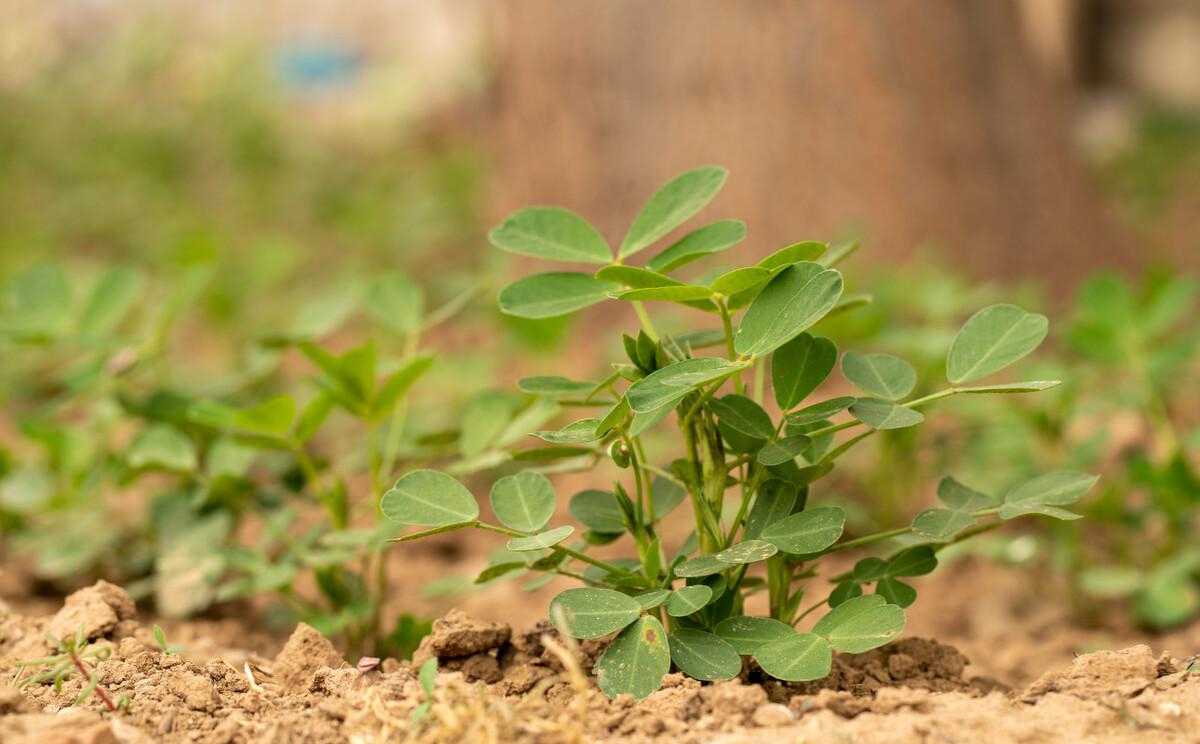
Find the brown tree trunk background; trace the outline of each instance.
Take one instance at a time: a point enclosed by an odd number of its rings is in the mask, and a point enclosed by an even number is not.
[[[1077,159],[1069,136],[1069,104],[1032,60],[1020,30],[1015,3],[998,0],[682,0],[577,2],[570,0],[503,0],[494,6],[494,98],[486,126],[496,164],[497,215],[527,203],[559,203],[585,214],[616,242],[653,187],[685,168],[712,162],[730,167],[731,179],[710,216],[745,218],[752,248],[761,255],[796,239],[829,239],[850,229],[861,230],[871,254],[902,260],[928,245],[976,275],[1048,278],[1055,294],[1095,267],[1138,265],[1139,249],[1112,220]]]

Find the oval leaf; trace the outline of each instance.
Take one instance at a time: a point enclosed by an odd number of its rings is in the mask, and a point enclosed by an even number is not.
[[[791,244],[773,253],[760,261],[757,266],[770,270],[780,269],[790,264],[801,262],[808,262],[815,261],[825,253],[828,247],[825,243],[814,241],[804,241]]]
[[[810,448],[812,444],[812,440],[804,434],[791,436],[768,443],[758,451],[756,458],[759,463],[766,466],[772,466],[779,465],[792,460]]]
[[[511,538],[505,545],[510,551],[520,551],[539,550],[551,547],[560,543],[569,537],[574,531],[574,526],[564,525],[531,536]]]
[[[646,263],[646,268],[657,272],[664,273],[711,254],[725,250],[742,241],[746,235],[746,227],[743,222],[736,220],[721,220],[691,232],[675,243],[655,256]]]
[[[845,521],[845,513],[840,507],[825,506],[808,509],[792,515],[763,529],[761,539],[771,542],[783,552],[794,554],[806,554],[818,552],[834,544],[841,536]]]
[[[796,263],[786,268],[770,281],[755,298],[744,315],[735,336],[735,349],[739,354],[754,356],[772,352],[821,319],[836,303],[842,292],[842,278],[840,272],[824,268],[814,263]]]
[[[661,589],[647,592],[635,596],[634,598],[638,603],[642,610],[649,610],[659,606],[668,599],[671,594],[671,590]]]
[[[779,550],[775,545],[764,540],[751,539],[731,546],[715,554],[717,560],[732,565],[748,564],[765,560],[776,554]]]
[[[572,637],[580,639],[593,639],[605,636],[628,626],[639,618],[641,607],[637,600],[623,593],[603,588],[575,588],[563,591],[551,601],[549,615],[552,623],[561,631]]]
[[[907,361],[891,355],[877,353],[867,354],[847,352],[842,359],[842,370],[846,379],[859,388],[873,396],[890,401],[897,401],[911,393],[916,384],[916,371]]]
[[[772,478],[761,486],[745,523],[744,538],[750,540],[759,538],[763,529],[791,515],[798,497],[798,491],[796,487],[784,480]]]
[[[836,363],[837,349],[833,342],[826,338],[813,336],[807,333],[802,333],[779,348],[772,354],[771,367],[774,396],[781,409],[788,410],[798,405],[824,381]]]
[[[812,633],[799,633],[764,644],[754,654],[754,658],[764,672],[777,679],[796,682],[817,680],[826,677],[831,670],[832,656],[831,645],[826,639]]]
[[[760,439],[768,439],[774,436],[775,428],[769,416],[760,406],[747,396],[736,394],[729,394],[712,401],[710,406],[722,424],[750,437]]]
[[[553,260],[605,264],[612,260],[611,250],[604,239],[592,225],[575,213],[559,207],[529,207],[515,212],[489,233],[489,241],[498,248],[516,254]]]
[[[1036,477],[1017,486],[1007,493],[1000,507],[999,516],[1004,520],[1027,514],[1038,514],[1063,519],[1074,519],[1080,516],[1059,507],[1073,504],[1096,483],[1098,476],[1072,471],[1059,471]]]
[[[467,488],[450,476],[434,470],[416,470],[404,475],[381,498],[380,508],[385,517],[400,524],[436,527],[470,522],[478,518],[479,510],[476,500]]]
[[[742,668],[742,660],[737,650],[726,641],[715,635],[699,630],[683,628],[671,633],[669,637],[670,655],[675,665],[680,671],[694,679],[705,681],[732,679],[740,673]]]
[[[542,474],[529,471],[524,471],[497,480],[490,493],[490,501],[497,519],[506,526],[512,529],[524,532],[533,532],[539,530],[549,522],[555,511],[555,493],[549,480]]]
[[[819,422],[855,404],[858,399],[852,396],[841,396],[816,403],[786,415],[788,427],[798,427]]]
[[[574,494],[569,504],[569,510],[572,516],[592,531],[605,534],[619,534],[625,531],[623,513],[614,494],[606,491],[590,489]]]
[[[832,649],[847,653],[861,653],[881,646],[896,638],[903,630],[905,622],[904,610],[899,606],[887,603],[884,597],[877,594],[851,599],[832,609],[813,630],[813,633],[825,635]],[[863,600],[877,599],[869,604]]]
[[[656,618],[646,615],[624,629],[612,643],[597,662],[593,670],[600,688],[610,698],[626,693],[637,699],[645,698],[660,687],[664,676],[669,672],[671,660],[666,633],[661,624]]]
[[[703,357],[680,361],[662,368],[639,380],[629,387],[626,393],[631,409],[635,412],[642,413],[656,412],[663,408],[679,401],[695,388],[707,383],[730,376],[745,366],[715,357]]]
[[[947,378],[953,385],[982,378],[1002,369],[1032,352],[1044,339],[1048,330],[1048,321],[1045,316],[1028,312],[1017,306],[1009,304],[999,304],[982,309],[968,319],[953,341],[947,355]]]
[[[553,397],[580,395],[587,396],[594,388],[596,383],[577,381],[559,376],[536,376],[524,378],[518,381],[518,387],[521,391],[532,394]]]
[[[707,605],[711,600],[713,595],[712,588],[703,584],[696,584],[673,591],[666,601],[666,609],[668,614],[673,617],[682,617],[693,614]]]
[[[864,398],[856,401],[850,408],[850,412],[855,418],[874,429],[881,430],[887,430],[905,428],[920,424],[924,419],[924,415],[917,411],[888,401],[870,398]]]
[[[632,224],[620,247],[619,256],[625,257],[638,252],[661,238],[698,212],[719,192],[727,176],[727,170],[716,166],[708,166],[689,171],[668,182],[651,197]]]
[[[690,559],[673,569],[676,576],[682,578],[696,578],[716,574],[729,569],[729,565],[718,560],[711,554]]]
[[[586,274],[569,272],[551,272],[529,276],[507,286],[499,293],[499,305],[503,313],[523,318],[538,319],[564,315],[602,301],[619,288],[616,284],[600,280]]]
[[[735,616],[724,620],[717,624],[714,630],[717,635],[731,644],[739,654],[748,655],[754,654],[763,646],[771,642],[796,635],[796,631],[789,625],[773,618],[748,616]]]

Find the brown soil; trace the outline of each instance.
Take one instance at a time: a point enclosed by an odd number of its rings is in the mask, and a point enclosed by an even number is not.
[[[417,657],[438,656],[441,669],[431,711],[419,724],[411,717],[424,698],[411,663],[388,660],[347,665],[332,644],[306,625],[298,626],[278,654],[269,660],[241,648],[201,656],[165,654],[155,646],[150,630],[132,617],[132,603],[120,588],[102,582],[71,595],[52,617],[0,612],[0,670],[50,651],[45,632],[72,626],[112,653],[93,667],[109,697],[128,702],[112,714],[96,694],[76,704],[83,683],[76,674],[56,690],[51,684],[0,689],[0,741],[15,744],[141,744],[145,742],[349,742],[418,741],[441,742],[714,742],[802,741],[911,742],[945,741],[1200,742],[1200,660],[1155,656],[1146,645],[1084,655],[1016,690],[972,673],[966,657],[952,647],[910,637],[866,654],[838,656],[832,676],[818,684],[790,685],[760,680],[749,667],[740,680],[704,685],[672,673],[661,690],[643,701],[604,699],[585,676],[603,646],[595,641],[576,646],[542,625],[515,634],[508,625],[453,612],[437,622]]]

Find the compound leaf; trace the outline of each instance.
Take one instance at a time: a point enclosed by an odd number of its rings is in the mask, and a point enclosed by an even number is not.
[[[1071,471],[1059,471],[1036,477],[1017,486],[1007,493],[1000,507],[999,516],[1004,520],[1027,514],[1038,514],[1067,520],[1076,519],[1080,516],[1061,507],[1073,504],[1094,485],[1099,476]]]
[[[572,272],[547,272],[526,277],[506,286],[499,294],[499,305],[503,313],[524,318],[537,319],[561,316],[589,306],[608,298],[611,293],[619,289],[619,285],[597,279],[587,274]]]

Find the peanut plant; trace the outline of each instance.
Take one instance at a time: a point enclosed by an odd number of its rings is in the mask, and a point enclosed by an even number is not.
[[[940,506],[923,511],[908,525],[845,540],[843,509],[819,503],[820,486],[844,453],[876,433],[919,425],[932,404],[954,396],[1029,393],[1054,387],[1056,380],[977,384],[1031,353],[1047,335],[1048,319],[1009,304],[990,305],[968,318],[945,355],[947,386],[913,399],[917,373],[907,362],[891,355],[850,351],[841,355],[841,376],[862,393],[812,399],[839,362],[835,342],[809,331],[824,318],[859,307],[867,298],[843,295],[843,276],[835,267],[857,244],[794,243],[753,264],[686,279],[675,276],[680,268],[741,243],[747,228],[737,220],[720,220],[688,233],[638,267],[628,260],[666,237],[710,202],[726,181],[724,168],[704,167],[682,174],[658,190],[639,213],[615,252],[593,226],[570,210],[534,206],[512,214],[489,234],[495,247],[523,256],[600,266],[596,272],[548,272],[523,278],[499,292],[501,311],[524,318],[558,317],[609,300],[631,303],[642,328],[622,338],[627,359],[597,381],[580,381],[558,376],[528,377],[518,384],[524,392],[597,414],[537,435],[545,445],[515,451],[510,460],[532,467],[496,479],[488,497],[496,521],[483,521],[476,496],[447,473],[422,468],[404,474],[380,500],[381,513],[396,523],[426,528],[394,538],[401,542],[470,527],[508,537],[506,557],[485,569],[479,582],[528,571],[570,577],[584,585],[557,594],[548,613],[559,630],[580,640],[615,636],[594,667],[603,692],[646,697],[673,667],[699,680],[729,679],[741,673],[747,656],[766,675],[784,681],[818,680],[830,672],[833,652],[864,652],[898,637],[917,591],[905,580],[934,570],[939,549],[1027,514],[1074,520],[1068,509],[1097,479],[1085,473],[1059,471],[1032,478],[997,494],[984,494],[947,476],[938,487]],[[568,510],[584,529],[579,539],[572,524],[549,526],[559,508],[555,488],[543,472],[607,461],[626,474],[606,490],[586,490],[571,497]],[[715,320],[711,326],[672,335],[659,332],[644,303],[680,304]],[[899,549],[860,560],[851,570],[832,576],[829,592],[814,587],[825,557],[836,552],[899,543]],[[674,457],[660,466],[650,462],[644,440],[673,414],[678,433]],[[691,533],[672,551],[664,543],[664,520],[686,500]],[[630,557],[598,558],[591,548],[629,537]],[[778,411],[774,417],[765,405],[768,388]]]

